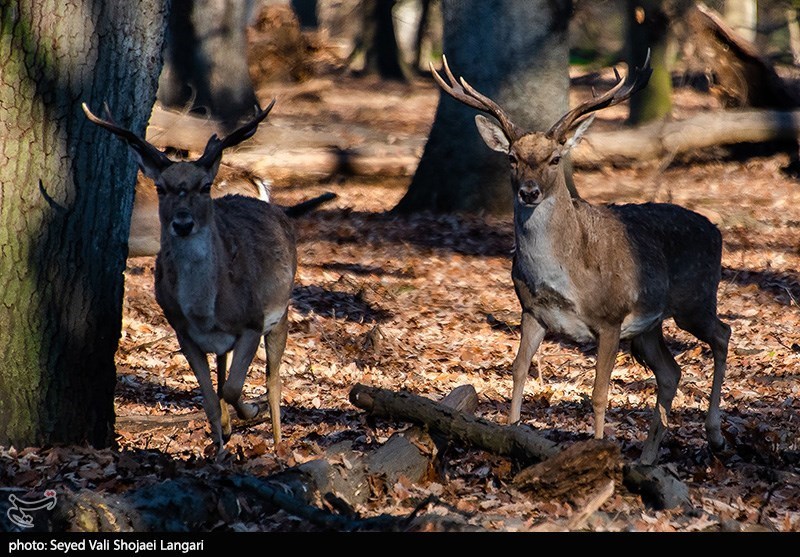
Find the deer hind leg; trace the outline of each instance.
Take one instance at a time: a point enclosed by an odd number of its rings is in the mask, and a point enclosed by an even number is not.
[[[709,399],[709,408],[705,424],[707,439],[712,450],[719,450],[724,448],[724,439],[721,432],[721,418],[720,414],[721,390],[727,366],[727,361],[728,346],[731,333],[731,328],[714,315],[702,321],[680,319],[676,316],[675,320],[677,325],[709,345],[712,351],[714,363],[714,368],[711,393]]]
[[[594,414],[594,430],[596,439],[602,439],[604,435],[604,429],[605,415],[608,403],[608,394],[611,375],[619,348],[620,334],[620,326],[613,326],[601,330],[598,335],[598,341],[596,367],[596,372],[592,395],[592,402]]]
[[[274,440],[276,444],[281,442],[281,419],[280,414],[281,388],[280,367],[288,336],[288,313],[284,313],[281,319],[270,332],[265,335],[265,341],[267,357],[267,386]]]
[[[531,313],[523,312],[521,324],[521,338],[517,354],[512,366],[513,386],[511,403],[508,420],[510,424],[518,422],[520,418],[524,387],[530,369],[532,357],[538,349],[545,335],[546,330],[534,317]]]
[[[654,464],[658,457],[659,448],[668,427],[668,418],[681,376],[681,370],[665,343],[660,323],[658,326],[633,338],[631,344],[631,351],[634,358],[648,368],[653,371],[657,382],[657,399],[648,435],[640,460],[644,464]]]
[[[226,380],[227,368],[227,352],[216,356],[217,366],[217,394],[220,403],[221,419],[221,423],[223,440],[227,442],[230,438],[232,431],[230,415],[228,405],[223,396],[223,388]]]

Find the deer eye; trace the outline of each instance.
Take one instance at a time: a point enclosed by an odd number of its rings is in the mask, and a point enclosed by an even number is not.
[[[554,166],[559,164],[561,157],[560,155],[554,155],[551,159],[549,163],[549,164]]]
[[[518,163],[518,159],[516,155],[512,152],[511,151],[508,155],[508,159],[510,164],[513,165],[517,165]]]

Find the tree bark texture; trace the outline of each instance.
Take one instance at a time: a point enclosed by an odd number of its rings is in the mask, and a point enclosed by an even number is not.
[[[545,131],[568,110],[568,25],[572,9],[572,0],[443,0],[444,52],[454,73],[463,77],[479,91],[491,98],[506,110],[516,124],[529,131]],[[409,213],[423,210],[438,212],[509,212],[511,208],[511,193],[508,163],[503,155],[489,149],[479,136],[474,121],[476,112],[442,93],[425,150],[408,191],[395,209],[400,212]]]
[[[160,78],[158,98],[165,106],[181,110],[187,108],[205,112],[220,122],[222,132],[232,131],[240,121],[253,115],[257,99],[248,69],[246,29],[251,8],[250,3],[242,0],[173,0],[168,27],[165,66]]]
[[[97,113],[106,101],[118,122],[143,135],[154,100],[168,0],[144,0],[137,2],[7,0],[0,7],[0,254],[0,443],[18,446],[57,442],[109,444],[113,436],[114,357],[121,328],[123,284],[127,238],[134,193],[136,168],[124,143],[87,121],[79,104],[85,100]]]

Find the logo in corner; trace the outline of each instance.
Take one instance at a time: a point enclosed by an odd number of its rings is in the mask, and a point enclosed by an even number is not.
[[[10,521],[14,524],[22,528],[33,528],[33,517],[28,512],[44,509],[51,510],[55,508],[57,500],[55,490],[45,490],[43,498],[31,501],[27,501],[19,498],[13,494],[9,495],[8,499],[11,505],[6,514]]]

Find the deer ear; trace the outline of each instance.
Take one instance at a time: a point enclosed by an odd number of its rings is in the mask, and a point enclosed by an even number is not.
[[[475,115],[475,122],[479,132],[486,145],[493,150],[507,154],[510,148],[510,142],[500,126],[492,120],[481,115]]]
[[[210,177],[214,177],[217,173],[221,162],[224,146],[222,146],[222,142],[215,133],[209,139],[203,154],[196,162],[200,166],[206,170]]]
[[[562,154],[566,154],[581,141],[582,137],[594,121],[596,114],[593,114],[584,120],[577,128],[575,132],[565,143],[562,150]]]

